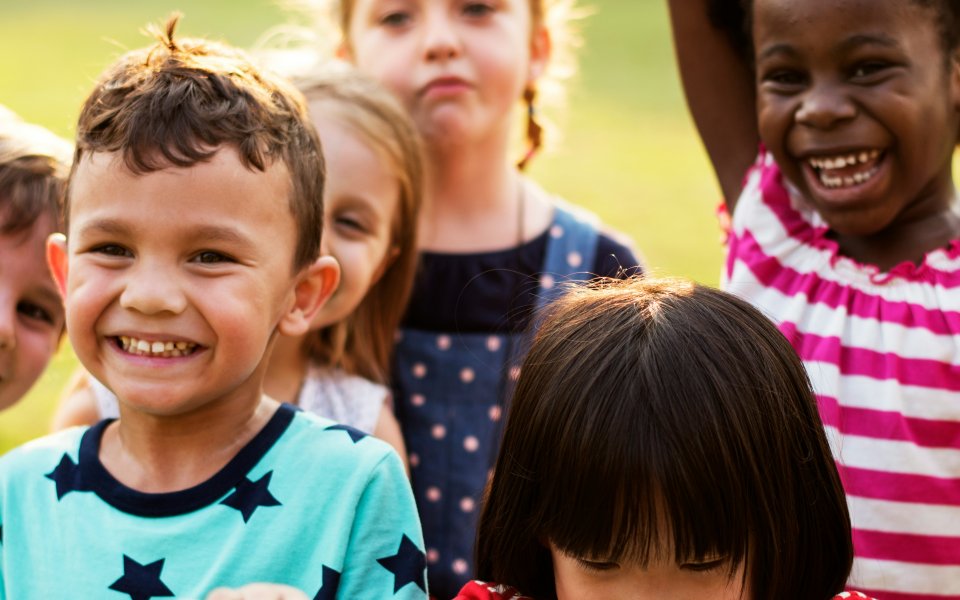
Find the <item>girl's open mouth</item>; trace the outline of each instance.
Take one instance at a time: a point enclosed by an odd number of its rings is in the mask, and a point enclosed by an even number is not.
[[[874,149],[872,150],[863,150],[831,156],[821,156],[808,158],[806,162],[812,170],[818,181],[823,187],[830,189],[840,189],[853,187],[867,182],[879,172],[881,163],[885,155],[882,151]]]

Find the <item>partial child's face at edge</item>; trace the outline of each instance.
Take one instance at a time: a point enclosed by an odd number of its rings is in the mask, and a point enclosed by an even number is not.
[[[116,154],[95,153],[82,159],[72,179],[65,298],[68,330],[73,347],[84,366],[128,405],[141,412],[159,415],[179,415],[225,398],[260,398],[260,377],[256,377],[272,335],[294,303],[295,282],[291,274],[297,232],[288,202],[290,183],[287,168],[275,162],[263,172],[245,169],[234,149],[223,148],[209,161],[186,168],[170,168],[141,175],[131,173]]]
[[[545,66],[549,48],[533,43],[530,0],[463,1],[459,0],[355,0],[347,35],[349,57],[360,70],[375,78],[398,96],[410,112],[418,128],[428,143],[475,141],[496,132],[509,131],[515,107],[527,84],[535,80]]]
[[[44,248],[47,236],[54,230],[49,216],[41,216],[29,229],[9,235],[0,235],[0,410],[10,407],[23,397],[42,373],[57,348],[64,323],[62,303],[46,264]]]
[[[549,543],[553,566],[555,583],[558,600],[705,600],[750,600],[749,592],[744,589],[743,565],[731,576],[728,563],[724,560],[709,561],[702,563],[677,564],[673,560],[657,559],[644,567],[638,564],[597,562],[567,555]]]
[[[310,102],[309,110],[322,142],[327,171],[324,195],[324,231],[321,250],[337,259],[342,269],[339,286],[314,320],[313,327],[326,326],[343,320],[357,308],[367,293],[388,267],[393,257],[392,229],[399,202],[400,183],[388,164],[359,133],[325,110],[323,102]]]
[[[947,210],[953,191],[950,168],[956,137],[960,99],[956,77],[947,70],[935,11],[908,0],[877,2],[873,0],[810,0],[798,3],[787,0],[755,0],[753,12],[758,84],[758,121],[761,137],[785,173],[837,233],[864,237],[882,231],[898,219],[919,219]]]

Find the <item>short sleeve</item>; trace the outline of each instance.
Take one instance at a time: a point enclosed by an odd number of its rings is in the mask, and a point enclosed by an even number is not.
[[[407,600],[423,600],[427,599],[426,562],[421,528],[410,485],[399,457],[392,450],[374,468],[358,503],[349,539],[343,572],[336,597],[349,598],[391,598]]]

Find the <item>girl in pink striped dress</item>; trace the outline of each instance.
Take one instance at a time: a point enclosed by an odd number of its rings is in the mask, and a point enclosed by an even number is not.
[[[803,359],[817,395],[821,415],[845,486],[852,520],[855,560],[849,584],[882,600],[960,600],[960,222],[951,167],[960,124],[959,3],[954,0],[803,0],[755,0],[742,5],[734,0],[671,0],[674,35],[688,102],[718,176],[732,217],[724,285],[772,317]],[[712,24],[709,15],[748,23],[747,36],[729,35]]]

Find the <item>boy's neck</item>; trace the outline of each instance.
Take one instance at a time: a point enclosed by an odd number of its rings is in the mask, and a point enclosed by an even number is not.
[[[297,404],[300,391],[308,369],[309,361],[304,350],[304,338],[298,337],[279,336],[270,354],[269,364],[265,374],[263,386],[265,394],[276,401],[293,404]]]
[[[201,484],[219,471],[266,425],[277,409],[277,403],[265,397],[260,396],[241,405],[234,400],[210,403],[199,410],[188,414],[169,417],[159,417],[128,409],[121,404],[121,419],[110,425],[103,433],[99,453],[100,462],[118,481],[135,490],[146,493],[163,493],[182,490]]]

